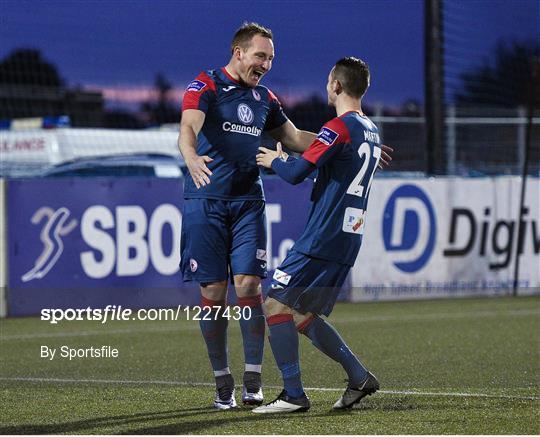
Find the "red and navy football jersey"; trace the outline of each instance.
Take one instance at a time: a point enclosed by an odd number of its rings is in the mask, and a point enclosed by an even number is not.
[[[366,212],[372,179],[381,155],[380,141],[377,127],[366,117],[355,111],[351,111],[333,119],[323,126],[316,139],[303,154],[302,158],[317,166],[318,171],[311,198],[312,202],[309,218],[303,233],[293,246],[295,250],[317,258],[353,265],[355,261],[361,245]]]
[[[198,137],[197,155],[207,155],[214,160],[206,165],[213,173],[210,184],[197,189],[189,173],[185,177],[184,198],[202,198],[232,200],[243,200],[264,199],[262,184],[256,159],[263,131],[275,129],[288,121],[279,101],[270,90],[260,84],[254,88],[243,86],[235,80],[223,69],[201,72],[187,87],[183,100],[182,110],[195,109],[203,111],[207,116]]]

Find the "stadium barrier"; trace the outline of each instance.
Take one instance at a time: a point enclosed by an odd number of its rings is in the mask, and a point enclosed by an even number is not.
[[[48,169],[52,166],[80,159],[122,155],[128,156],[135,154],[161,154],[180,159],[177,144],[178,132],[170,131],[143,131],[131,130],[60,128],[56,129],[45,129],[5,131],[0,131],[0,150],[2,157],[0,164],[0,174],[9,176],[28,177],[41,170]]]
[[[7,203],[16,207],[8,208],[9,270],[8,315],[37,314],[43,308],[74,308],[97,307],[114,304],[136,308],[199,304],[199,294],[192,284],[183,284],[179,272],[182,199],[182,180],[170,178],[53,178],[43,179],[10,180],[7,189]],[[265,254],[268,267],[272,271],[292,245],[295,237],[300,234],[307,216],[310,188],[308,184],[291,187],[275,179],[264,181],[267,200],[267,226],[269,238],[273,243]]]
[[[7,209],[8,315],[18,316],[36,314],[43,308],[71,308],[102,307],[111,304],[140,308],[199,304],[199,298],[194,284],[182,284],[179,271],[182,210],[181,179],[153,178],[61,178],[9,180],[6,189]],[[511,294],[514,256],[518,246],[516,222],[520,177],[468,178],[448,177],[436,179],[417,178],[413,179],[376,178],[372,187],[364,243],[342,297],[352,301]],[[264,180],[267,199],[267,226],[269,243],[266,249],[266,260],[270,276],[302,231],[308,213],[311,181],[292,187],[276,177]],[[539,206],[540,178],[529,178],[526,201],[527,209],[522,244],[520,294],[538,293],[540,286],[539,254],[540,250]]]
[[[353,289],[351,297],[353,301],[489,295],[509,295],[513,292],[514,270],[517,250],[521,251],[518,290],[520,295],[540,293],[540,178],[528,177],[523,224],[524,230],[518,239],[518,215],[520,196],[521,178],[513,176],[498,177],[468,178],[450,177],[411,179],[380,179],[373,184],[366,224],[366,234],[361,251],[352,272]]]
[[[7,234],[6,216],[7,216],[5,196],[5,190],[6,184],[4,179],[0,177],[0,318],[6,317],[7,313],[7,303],[6,299],[7,283],[7,244],[6,240]]]

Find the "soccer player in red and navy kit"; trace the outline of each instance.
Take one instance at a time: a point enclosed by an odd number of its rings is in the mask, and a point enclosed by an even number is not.
[[[232,276],[240,306],[250,306],[252,317],[240,320],[244,350],[245,364],[242,399],[245,404],[262,404],[261,373],[265,328],[260,280],[266,276],[266,251],[265,206],[263,190],[256,158],[263,130],[292,150],[303,152],[315,138],[315,133],[298,130],[285,115],[277,98],[269,89],[258,84],[262,77],[271,69],[274,53],[271,31],[255,23],[246,23],[236,32],[231,45],[232,57],[225,67],[200,73],[187,87],[183,101],[179,141],[179,147],[189,171],[184,184],[184,205],[181,240],[181,270],[185,281],[197,281],[200,285],[203,305],[214,309],[207,320],[201,320],[200,325],[216,380],[216,398],[213,406],[219,409],[228,409],[236,407],[233,378],[230,372],[227,353],[227,320],[222,311],[226,304],[227,279]]]
[[[270,344],[284,383],[284,389],[274,402],[253,409],[254,413],[271,413],[305,411],[311,407],[302,385],[298,351],[298,331],[307,336],[318,349],[342,365],[348,376],[349,382],[345,392],[335,404],[333,409],[347,409],[378,390],[379,384],[375,376],[365,368],[337,332],[321,315],[329,316],[341,287],[358,254],[361,245],[368,202],[373,175],[381,159],[385,160],[377,128],[362,112],[361,99],[368,87],[370,79],[368,67],[363,61],[350,57],[338,61],[329,74],[327,86],[328,103],[336,108],[337,117],[326,123],[310,146],[298,159],[286,162],[280,158],[280,152],[262,148],[256,159],[259,165],[273,169],[280,177],[293,184],[299,183],[316,170],[317,175],[312,194],[312,205],[305,229],[275,273],[265,303],[266,317],[270,332]]]

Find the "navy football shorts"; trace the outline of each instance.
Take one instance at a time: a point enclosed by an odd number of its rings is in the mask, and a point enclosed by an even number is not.
[[[275,271],[271,284],[267,292],[267,296],[275,299],[302,314],[308,313],[329,316],[332,311],[341,288],[347,276],[351,266],[341,263],[314,258],[291,249],[285,259]]]
[[[232,201],[209,199],[185,199],[183,210],[181,240],[181,259],[180,266],[184,281],[195,281],[201,283],[208,283],[227,280],[229,271],[234,275],[242,274],[253,275],[263,278],[267,276],[266,253],[266,233],[265,202],[261,200]]]

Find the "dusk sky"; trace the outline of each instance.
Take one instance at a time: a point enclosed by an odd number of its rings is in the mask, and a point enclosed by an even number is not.
[[[98,86],[109,90],[107,96],[115,95],[120,99],[135,98],[137,90],[144,93],[152,85],[155,73],[162,72],[179,91],[202,70],[223,66],[228,62],[230,41],[235,30],[245,20],[258,22],[273,29],[276,56],[272,71],[262,81],[285,99],[317,93],[323,95],[328,71],[336,60],[343,56],[353,55],[368,61],[372,75],[372,85],[366,97],[366,102],[398,105],[409,98],[423,99],[424,60],[423,35],[423,0],[293,1],[255,1],[103,0],[99,1],[17,0],[1,0],[2,10],[0,21],[0,57],[4,58],[14,48],[31,47],[40,49],[44,58],[55,64],[68,85]],[[540,39],[540,0],[448,0],[446,4],[450,50],[455,66],[449,70],[455,75],[460,68],[480,63],[488,56],[498,40]]]

